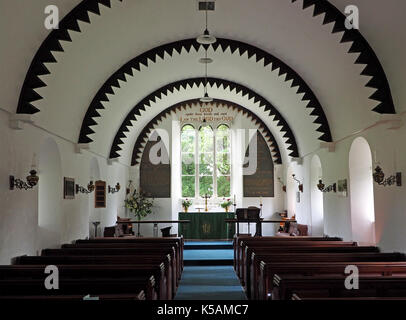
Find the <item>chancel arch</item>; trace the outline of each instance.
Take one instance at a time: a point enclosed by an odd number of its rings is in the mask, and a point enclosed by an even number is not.
[[[166,109],[160,113],[147,124],[142,130],[137,139],[132,152],[132,156],[131,165],[135,165],[139,163],[145,143],[149,140],[148,136],[154,128],[156,128],[160,122],[178,112],[199,106],[203,106],[208,104],[202,105],[198,99],[190,99],[192,100],[183,101],[172,106]],[[219,99],[215,99],[208,106],[215,108],[224,107],[228,110],[236,110],[254,121],[259,127],[266,139],[268,145],[270,149],[273,160],[278,164],[282,164],[282,157],[281,150],[278,144],[278,140],[274,136],[271,130],[266,124],[258,115],[246,108],[236,103],[227,100]],[[119,141],[116,137],[126,137],[126,132],[131,128],[121,126],[119,131],[116,135],[115,141]],[[120,148],[119,144],[113,145],[109,154],[112,154],[113,150]],[[199,125],[199,123],[195,123],[194,128]],[[217,125],[221,124],[221,121],[217,123]],[[290,150],[294,150],[292,146]]]
[[[260,120],[272,124],[272,128],[280,132],[278,139],[286,144],[286,151],[288,156],[295,157],[299,156],[299,148],[293,131],[286,120],[270,102],[252,90],[242,85],[223,79],[208,78],[208,86],[213,94],[218,95],[220,100],[225,97],[230,101],[235,102],[237,105],[246,102],[251,106],[248,110],[254,109],[258,112],[262,112]],[[151,107],[155,102],[162,104],[162,100],[164,96],[178,100],[177,96],[181,93],[193,99],[202,94],[200,88],[203,88],[204,78],[194,78],[179,81],[167,85],[155,91],[143,99],[130,111],[122,122],[117,133],[114,138],[112,147],[110,153],[110,158],[117,158],[120,156],[119,152],[127,136],[131,135],[131,127],[134,127],[134,122],[144,118],[142,116],[150,107],[152,112],[159,113]]]
[[[354,241],[373,244],[375,243],[375,220],[374,197],[372,167],[372,153],[368,141],[363,137],[358,137],[352,142],[349,154],[349,184],[351,207],[351,216],[352,236]]]

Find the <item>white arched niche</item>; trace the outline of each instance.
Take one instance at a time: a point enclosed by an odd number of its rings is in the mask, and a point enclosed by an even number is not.
[[[50,247],[55,247],[59,245],[61,241],[62,227],[62,210],[63,184],[60,153],[56,142],[51,138],[47,138],[41,146],[39,156],[39,165],[38,204],[38,244],[39,248]]]
[[[349,185],[350,189],[352,236],[353,240],[365,244],[375,244],[375,222],[374,199],[373,188],[372,165],[372,159],[371,150],[368,143],[364,137],[358,137],[353,142],[349,154],[349,169],[350,181]]]
[[[314,155],[311,160],[310,181],[311,203],[311,235],[316,236],[322,236],[324,233],[323,204],[323,193],[318,189],[317,185],[322,178],[322,168],[320,159],[318,155]]]
[[[100,221],[101,217],[101,215],[100,208],[95,208],[95,192],[92,192],[89,196],[89,233],[90,237],[94,237],[95,231],[94,226],[92,222],[96,221]],[[96,157],[92,157],[90,161],[89,168],[89,181],[93,181],[94,184],[97,180],[100,180],[100,169],[98,160]],[[101,232],[99,226],[98,235],[99,236],[100,236]],[[86,186],[87,188],[87,184],[86,182]]]

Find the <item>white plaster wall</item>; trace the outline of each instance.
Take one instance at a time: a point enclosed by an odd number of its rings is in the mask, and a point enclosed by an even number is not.
[[[76,154],[73,143],[62,138],[54,135],[32,125],[26,125],[24,129],[19,131],[9,129],[9,114],[0,110],[0,147],[3,153],[0,160],[0,264],[8,264],[12,257],[24,254],[36,254],[40,250],[49,246],[53,247],[80,238],[84,238],[89,236],[90,207],[93,202],[88,199],[95,194],[87,195],[77,194],[74,200],[63,200],[63,194],[49,196],[58,196],[57,200],[61,211],[61,220],[60,239],[59,243],[52,240],[43,244],[40,240],[44,235],[38,225],[38,187],[27,191],[17,190],[9,191],[9,175],[14,175],[18,178],[25,178],[30,170],[34,153],[39,155],[42,144],[50,137],[54,140],[59,150],[61,161],[61,184],[64,176],[73,178],[82,185],[86,186],[91,175],[90,164],[91,159],[95,157],[99,163],[100,169],[100,178],[107,181],[112,186],[118,182],[122,185],[126,185],[128,181],[128,168],[118,163],[108,167],[106,159],[86,151],[81,154]],[[107,209],[100,209],[101,231],[106,226],[114,225],[117,213],[121,211],[125,194],[124,190],[116,194],[107,196]],[[46,167],[40,169],[45,171]]]

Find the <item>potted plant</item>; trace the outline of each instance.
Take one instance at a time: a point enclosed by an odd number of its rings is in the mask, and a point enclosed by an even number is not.
[[[223,197],[223,202],[221,203],[221,207],[225,209],[225,212],[229,212],[229,208],[232,204],[231,199],[227,199],[226,201]]]
[[[184,208],[184,212],[188,212],[188,208],[192,205],[192,201],[188,199],[184,199],[182,202],[182,207]]]
[[[125,207],[129,209],[131,213],[134,213],[135,217],[136,218],[138,222],[143,218],[147,216],[152,213],[152,210],[154,199],[147,198],[145,194],[141,191],[137,193],[137,192],[138,191],[134,190],[133,194],[126,199],[124,200],[125,204]],[[138,223],[138,229],[137,236],[141,236],[140,232],[140,223]]]

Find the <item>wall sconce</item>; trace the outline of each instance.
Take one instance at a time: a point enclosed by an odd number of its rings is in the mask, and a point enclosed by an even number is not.
[[[320,178],[318,185],[317,183],[317,188],[322,192],[333,192],[331,191],[337,192],[337,186],[335,182],[327,187],[325,187],[325,185]]]
[[[385,179],[385,175],[381,168],[377,165],[373,174],[373,179],[378,185],[389,186],[396,184],[396,186],[402,186],[401,176],[401,172],[398,172],[394,175],[392,175]]]
[[[300,192],[304,193],[303,192],[303,184],[300,182],[301,181],[295,178],[295,174],[292,174],[293,179],[299,184],[298,188]]]
[[[36,166],[36,154],[34,153],[32,161],[32,165],[30,173],[30,175],[26,177],[26,182],[20,179],[16,179],[15,176],[11,175],[9,177],[9,189],[13,191],[16,187],[18,189],[22,189],[26,190],[31,189],[37,185],[39,180],[39,178],[37,175],[37,171],[35,170]]]
[[[90,193],[94,191],[95,187],[95,186],[93,182],[94,181],[90,181],[88,185],[87,184],[87,189],[77,184],[76,185],[76,194],[79,193],[89,194]]]
[[[112,193],[113,194],[119,191],[121,187],[119,183],[118,182],[114,188],[112,188],[109,184],[108,189],[108,193]]]
[[[280,177],[278,177],[278,179],[279,183],[282,185],[282,189],[285,193],[286,191],[286,186],[282,181]]]
[[[20,179],[16,179],[14,176],[10,175],[9,179],[10,185],[10,190],[14,190],[14,188],[28,190],[28,189],[32,189],[34,187],[38,184],[39,178],[37,175],[37,171],[33,169],[30,171],[30,175],[26,177],[26,182]]]

